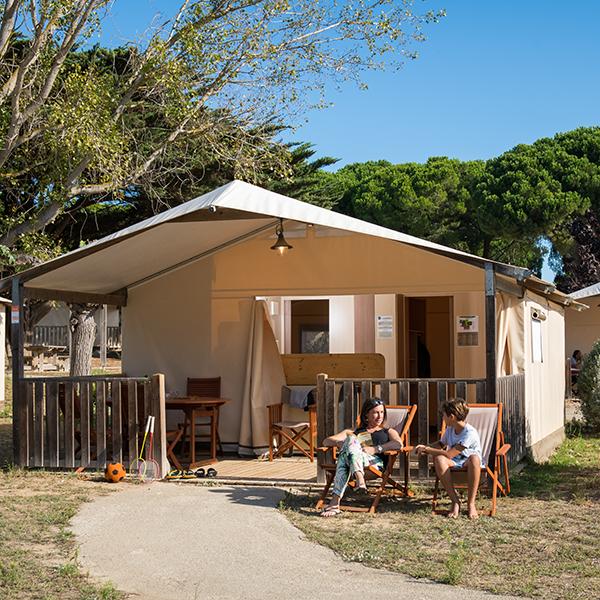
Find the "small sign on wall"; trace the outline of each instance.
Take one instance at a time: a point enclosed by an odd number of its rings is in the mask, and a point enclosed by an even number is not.
[[[20,315],[19,306],[11,306],[11,324],[19,324],[20,320]]]
[[[457,317],[457,346],[479,346],[479,339],[478,335],[479,331],[479,316],[475,315],[461,315]]]
[[[393,338],[393,316],[389,315],[376,315],[376,322],[377,338]]]
[[[462,315],[457,317],[457,331],[460,333],[479,333],[479,317],[475,315]]]

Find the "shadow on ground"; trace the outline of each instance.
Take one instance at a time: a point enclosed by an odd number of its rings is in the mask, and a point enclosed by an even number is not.
[[[227,496],[232,503],[270,508],[275,508],[284,497],[283,492],[279,489],[271,487],[260,487],[244,487],[224,488],[218,487],[210,488],[210,492]]]

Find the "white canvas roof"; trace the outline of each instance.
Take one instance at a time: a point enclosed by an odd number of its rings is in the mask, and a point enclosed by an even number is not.
[[[498,273],[524,281],[531,277],[531,271],[492,261],[308,204],[241,181],[234,181],[206,194],[40,265],[19,273],[19,277],[27,287],[76,292],[108,294],[130,287],[156,274],[211,254],[231,245],[274,228],[281,217],[289,228],[291,221],[384,238],[413,246],[479,267],[491,262],[495,265]],[[0,281],[0,291],[10,289],[12,277]]]
[[[600,295],[600,281],[598,283],[591,285],[576,291],[570,294],[570,297],[576,299],[581,299],[593,296]]]

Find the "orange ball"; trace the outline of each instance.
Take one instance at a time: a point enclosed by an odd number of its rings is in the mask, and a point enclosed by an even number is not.
[[[118,483],[124,479],[126,475],[126,471],[121,463],[109,463],[106,467],[104,474],[105,478],[108,482],[114,483]]]

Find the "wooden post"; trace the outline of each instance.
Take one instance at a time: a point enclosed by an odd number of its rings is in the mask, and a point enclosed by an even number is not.
[[[5,317],[6,307],[0,299],[0,412],[4,411],[5,405],[5,335]]]
[[[165,378],[163,374],[154,374],[151,379],[151,404],[150,409],[155,417],[157,425],[155,425],[155,443],[156,453],[155,458],[159,464],[162,476],[165,477],[168,472],[169,464],[167,457],[166,424],[165,384]]]
[[[24,466],[27,460],[27,412],[21,382],[24,376],[23,355],[23,303],[22,284],[19,278],[15,277],[12,282],[11,332],[12,368],[13,444],[13,459],[16,466]]]
[[[317,374],[317,447],[321,446],[326,435],[326,407],[325,392],[327,376],[326,374]],[[317,483],[321,484],[325,484],[325,473],[321,467],[324,460],[323,452],[317,452]]]
[[[107,334],[108,324],[107,305],[103,304],[100,310],[100,318],[101,322],[100,329],[100,360],[102,368],[106,368],[107,362],[107,346],[108,338]]]
[[[496,297],[495,299],[496,289],[494,267],[492,263],[486,262],[485,265],[485,322],[486,344],[486,403],[496,403]]]

